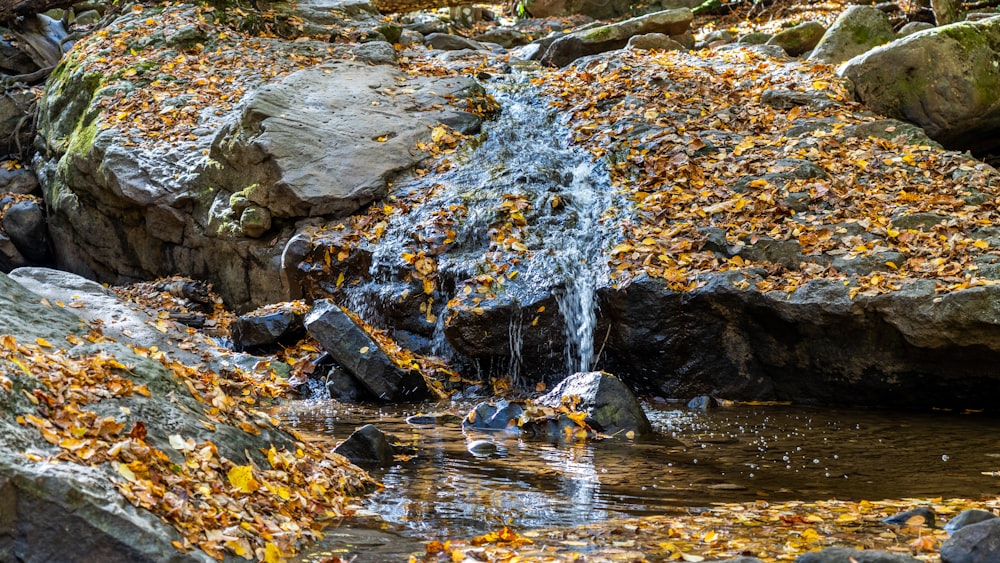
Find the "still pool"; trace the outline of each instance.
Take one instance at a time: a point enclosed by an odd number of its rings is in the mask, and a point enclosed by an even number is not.
[[[718,503],[757,500],[869,500],[926,497],[976,498],[1000,494],[1000,449],[1000,419],[986,415],[943,412],[908,413],[740,404],[701,413],[665,403],[645,405],[657,435],[641,441],[554,442],[508,435],[464,432],[458,423],[416,426],[405,421],[411,414],[448,412],[463,416],[472,403],[371,408],[328,401],[300,401],[283,406],[276,415],[305,433],[336,444],[361,425],[371,422],[417,452],[414,458],[373,474],[385,487],[360,502],[363,516],[331,529],[327,540],[315,552],[351,552],[360,561],[395,560],[393,556],[421,550],[420,541],[475,536],[506,523],[519,530],[590,523],[613,518],[693,511]],[[474,440],[494,441],[496,453],[484,457],[468,451]]]

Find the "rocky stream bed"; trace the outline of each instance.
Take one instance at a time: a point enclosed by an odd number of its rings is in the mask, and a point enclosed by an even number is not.
[[[77,7],[12,22],[0,56],[6,96],[0,114],[9,159],[0,168],[0,436],[0,561],[354,560],[499,561],[710,560],[832,562],[993,561],[1000,557],[994,460],[1000,350],[1000,176],[991,164],[1000,121],[1000,18],[990,11],[935,28],[916,6],[776,5],[766,20],[744,5],[523,2],[519,22],[481,8],[387,16],[363,1],[305,0],[240,7],[178,2]]]

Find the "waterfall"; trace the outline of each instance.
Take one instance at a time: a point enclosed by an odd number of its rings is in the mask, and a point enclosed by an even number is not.
[[[604,217],[616,207],[606,165],[570,142],[574,133],[556,120],[556,113],[537,97],[529,85],[508,83],[490,86],[490,91],[503,108],[500,117],[483,125],[483,132],[450,158],[457,163],[451,169],[400,182],[394,187],[394,196],[407,203],[407,212],[392,215],[382,238],[372,246],[371,276],[375,282],[399,281],[402,272],[410,271],[400,256],[433,255],[435,273],[455,294],[472,280],[489,275],[514,311],[506,331],[510,348],[509,375],[516,381],[532,364],[532,358],[522,358],[522,342],[534,311],[521,311],[541,289],[554,295],[564,322],[566,373],[591,370],[595,361],[596,291],[608,282],[607,250],[612,239],[604,225]],[[435,297],[438,308],[455,295]],[[496,275],[497,266],[505,266],[507,275]],[[439,334],[432,339],[440,349],[443,340]],[[438,313],[437,331],[444,326]]]

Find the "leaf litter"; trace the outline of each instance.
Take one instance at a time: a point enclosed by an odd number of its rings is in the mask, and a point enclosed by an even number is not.
[[[942,293],[996,282],[989,272],[997,260],[996,170],[982,162],[895,133],[899,125],[861,112],[828,66],[775,59],[748,49],[689,53],[621,53],[584,67],[540,73],[533,80],[576,133],[575,142],[595,156],[612,161],[612,180],[634,205],[631,220],[618,226],[623,238],[607,258],[621,284],[641,273],[665,279],[678,292],[700,287],[707,273],[734,270],[748,273],[741,289],[793,291],[814,278],[836,279],[851,287],[851,296],[890,292],[915,279],[931,279]],[[146,443],[148,428],[139,420],[130,427],[86,410],[87,392],[145,396],[149,388],[129,384],[128,367],[107,356],[58,354],[49,342],[22,343],[3,338],[2,360],[39,378],[35,389],[21,389],[6,376],[0,382],[5,393],[19,391],[39,408],[19,419],[61,450],[53,459],[92,465],[110,463],[120,478],[118,489],[135,504],[154,510],[183,533],[182,550],[197,545],[216,557],[225,553],[271,561],[294,552],[297,541],[318,537],[322,519],[349,513],[343,495],[369,485],[367,478],[349,471],[341,458],[302,445],[295,451],[266,450],[270,469],[220,458],[214,445],[171,435],[168,441],[183,463]],[[519,533],[507,527],[474,539],[429,543],[424,560],[580,560],[682,560],[754,554],[767,561],[790,560],[800,553],[829,545],[850,545],[910,553],[932,562],[944,532],[919,526],[888,527],[880,518],[917,503],[946,516],[969,506],[997,510],[996,500],[909,499],[905,501],[725,504],[697,514],[642,518],[577,528]],[[136,50],[133,43],[147,32],[140,24],[115,31],[110,51],[92,60],[89,72],[126,71],[112,79],[142,85],[129,97],[108,92],[100,127],[118,124],[141,146],[190,141],[193,129],[214,123],[201,109],[238,104],[251,77],[276,77],[319,61],[311,56],[274,57],[263,42],[257,50],[229,43],[239,33],[212,28],[196,21],[212,38],[212,48],[199,44],[186,53]],[[209,417],[250,431],[267,421],[253,411],[260,397],[277,397],[285,389],[170,363],[160,351],[136,351],[166,364],[195,397],[210,405]],[[330,247],[315,261],[321,269],[349,259],[355,241],[379,239],[387,215],[406,212],[420,201],[393,200],[351,220],[339,247]],[[508,223],[492,234],[497,251],[527,252],[518,239],[526,221],[516,198],[510,201]],[[445,167],[463,136],[442,127],[422,149],[439,159],[432,167]],[[405,258],[428,297],[436,287],[434,251]],[[499,260],[475,282],[475,292],[488,298],[508,274],[509,262]],[[792,259],[739,251],[763,242],[791,243]],[[405,60],[411,73],[440,75],[457,72],[432,60]],[[813,103],[764,104],[765,92],[776,90],[809,95]],[[112,38],[98,33],[69,56],[92,55]],[[784,176],[782,158],[815,168],[808,177]],[[392,349],[403,366],[417,361],[383,335],[380,344]],[[461,218],[461,208],[441,218],[441,245],[448,245],[449,222]],[[139,62],[154,59],[172,79],[153,78]],[[461,70],[495,70],[501,62],[480,60]],[[188,103],[164,112],[163,100],[190,95]],[[168,6],[157,17],[190,24]],[[899,219],[921,214],[922,223],[900,224]],[[869,266],[853,269],[849,263],[864,259]],[[340,269],[336,284],[351,283]],[[860,124],[874,134],[854,134]]]

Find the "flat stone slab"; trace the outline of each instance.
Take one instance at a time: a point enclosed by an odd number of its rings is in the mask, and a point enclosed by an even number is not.
[[[222,163],[226,173],[217,175],[229,183],[229,191],[243,193],[250,201],[266,209],[275,217],[300,217],[348,214],[385,195],[389,178],[414,166],[428,155],[417,144],[431,142],[431,130],[441,122],[464,130],[479,126],[477,117],[449,105],[449,100],[466,96],[476,85],[470,78],[410,78],[394,66],[368,66],[352,62],[336,61],[293,74],[256,92],[246,105],[238,123],[222,130],[213,143],[213,158]]]

